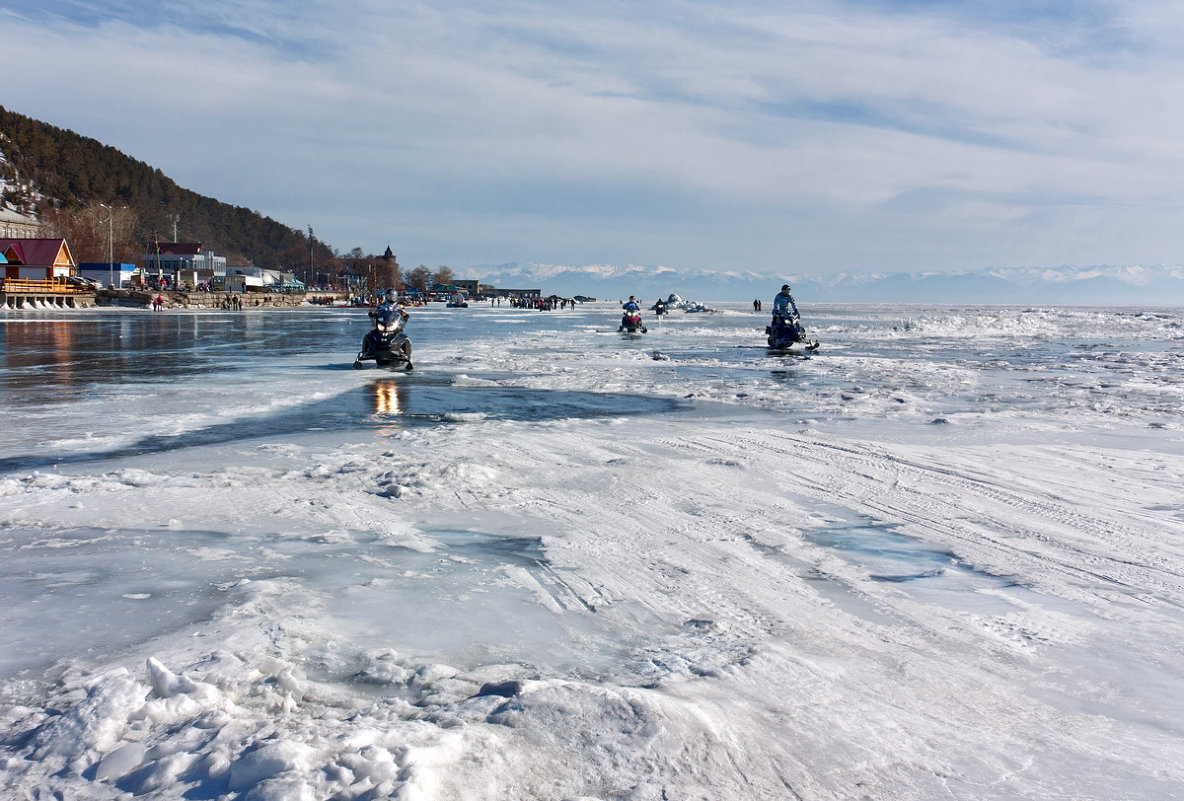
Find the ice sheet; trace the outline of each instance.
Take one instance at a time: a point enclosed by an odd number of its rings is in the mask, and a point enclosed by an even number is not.
[[[674,313],[637,340],[616,335],[616,305],[595,303],[570,312],[431,308],[411,311],[418,371],[408,375],[350,368],[365,312],[317,309],[243,314],[33,313],[0,318],[11,434],[0,445],[0,777],[17,797],[274,798],[1166,798],[1183,795],[1184,563],[1181,312],[1154,309],[806,307],[806,325],[824,344],[815,356],[773,357],[762,348],[765,318],[723,303],[718,313]]]

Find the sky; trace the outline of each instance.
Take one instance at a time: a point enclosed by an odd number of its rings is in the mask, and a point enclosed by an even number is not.
[[[0,0],[6,70],[0,105],[97,139],[161,170],[186,188],[314,232],[338,252],[394,250],[403,265],[598,264],[825,275],[853,271],[963,271],[988,267],[1180,263],[1184,219],[1184,6],[1175,1],[863,0],[599,3],[508,0],[436,3],[122,0]]]

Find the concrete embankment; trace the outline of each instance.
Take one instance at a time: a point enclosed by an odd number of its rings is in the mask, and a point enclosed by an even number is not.
[[[221,292],[163,292],[122,289],[118,290],[97,290],[97,303],[102,306],[118,306],[140,308],[148,308],[159,294],[165,308],[206,309],[232,310],[265,307],[291,307],[300,305],[305,299],[305,293]]]
[[[128,289],[100,289],[93,292],[0,292],[0,308],[11,310],[40,310],[101,307],[150,308],[154,299],[159,295],[165,309],[199,309],[238,310],[252,308],[288,308],[297,306],[305,302],[331,302],[345,299],[345,293],[326,292],[310,293],[224,292],[162,292]]]
[[[11,310],[68,309],[75,308],[88,308],[96,305],[96,299],[94,293],[84,292],[40,292],[34,291],[10,292],[0,291],[0,308]]]

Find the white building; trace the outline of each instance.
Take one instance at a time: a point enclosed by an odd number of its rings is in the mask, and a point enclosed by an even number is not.
[[[213,251],[203,250],[201,243],[158,243],[155,252],[144,254],[142,272],[148,276],[159,275],[173,277],[178,286],[188,283],[194,286],[203,282],[222,284],[225,278],[227,267],[227,258],[215,256]]]
[[[113,284],[117,288],[126,288],[131,286],[133,276],[137,269],[135,264],[121,263],[94,262],[96,263],[78,263],[78,274],[85,278],[94,281],[103,288]]]
[[[34,218],[4,207],[0,204],[0,239],[33,238],[38,238],[42,236],[40,223]]]
[[[253,265],[232,268],[226,278],[226,288],[231,291],[247,291],[248,288],[265,291],[304,291],[304,285],[295,279],[294,273],[258,267]]]

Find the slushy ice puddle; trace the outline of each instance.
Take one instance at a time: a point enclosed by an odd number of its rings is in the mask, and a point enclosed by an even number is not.
[[[900,532],[896,526],[828,507],[826,515],[834,520],[828,526],[803,531],[803,540],[830,550],[846,562],[864,570],[868,581],[887,584],[917,600],[951,609],[985,614],[1014,612],[1021,603],[1047,605],[1051,602],[1010,577],[987,572],[963,560],[948,548]],[[814,588],[845,611],[875,622],[883,623],[890,621],[849,584],[813,569],[807,579]]]

